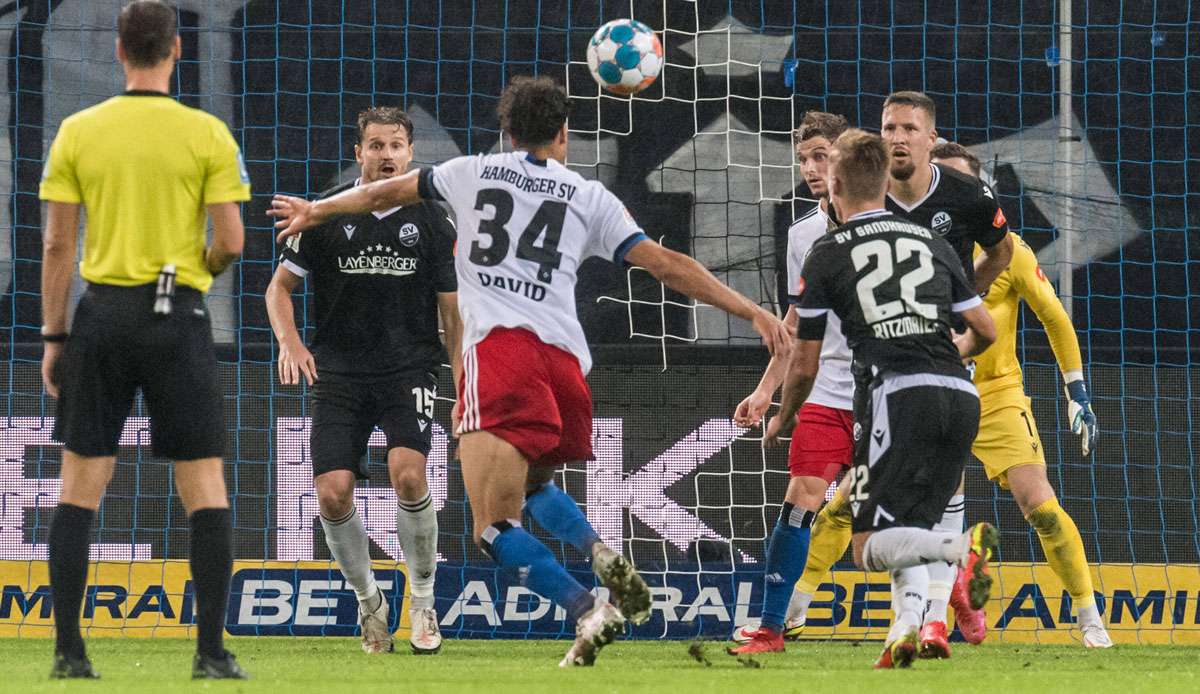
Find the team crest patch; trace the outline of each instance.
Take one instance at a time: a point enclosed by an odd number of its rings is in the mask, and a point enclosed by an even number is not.
[[[950,231],[952,224],[950,215],[944,211],[939,211],[933,215],[931,222],[932,230],[940,236],[946,236]]]
[[[403,224],[398,232],[398,238],[400,243],[406,247],[413,247],[419,241],[419,231],[417,225],[410,223]]]
[[[855,422],[853,428],[853,440],[858,442],[861,438],[862,432],[862,427],[859,422]]]

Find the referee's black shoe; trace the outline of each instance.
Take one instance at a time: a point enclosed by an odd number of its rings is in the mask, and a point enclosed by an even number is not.
[[[215,658],[199,653],[194,656],[192,679],[247,679],[251,677],[237,663],[234,655],[228,651],[223,651],[223,658]]]
[[[85,655],[78,658],[56,653],[54,657],[54,662],[50,675],[51,679],[100,679],[99,674],[94,670],[90,661]]]

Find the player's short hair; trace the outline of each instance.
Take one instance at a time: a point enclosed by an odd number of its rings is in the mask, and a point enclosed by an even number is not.
[[[844,197],[854,200],[871,200],[883,194],[887,180],[890,163],[888,150],[882,139],[878,136],[859,129],[849,129],[842,133],[833,144],[837,177],[846,188]]]
[[[793,145],[796,146],[809,139],[820,136],[825,138],[832,144],[849,126],[844,116],[826,112],[816,111],[807,111],[803,116],[799,127],[793,130]]]
[[[908,106],[925,111],[929,117],[931,126],[936,128],[936,106],[934,101],[923,92],[915,91],[901,91],[894,92],[887,97],[883,105],[884,109],[894,105],[904,106]]]
[[[136,0],[123,7],[118,18],[118,35],[127,60],[130,65],[137,68],[146,68],[154,66],[171,56],[177,31],[176,9],[161,0]]]
[[[566,91],[558,83],[548,76],[531,77],[520,76],[513,79],[503,90],[497,108],[501,128],[524,147],[536,147],[551,142],[565,123],[569,114],[570,104]]]
[[[970,169],[975,176],[979,178],[981,171],[981,162],[971,151],[962,145],[956,142],[944,142],[935,146],[931,151],[930,155],[932,159],[937,159],[960,158],[967,162]]]
[[[373,106],[360,112],[357,117],[357,131],[359,145],[363,142],[367,125],[374,124],[393,125],[404,129],[409,145],[412,145],[414,133],[411,119],[406,112],[399,108],[388,106]]]

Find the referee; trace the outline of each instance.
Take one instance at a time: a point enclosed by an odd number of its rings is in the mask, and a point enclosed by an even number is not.
[[[54,438],[63,443],[61,496],[49,530],[49,566],[57,639],[51,678],[96,678],[81,636],[79,621],[86,580],[92,523],[114,469],[118,440],[139,387],[150,415],[153,455],[175,460],[174,477],[191,529],[190,561],[197,604],[198,644],[192,678],[247,678],[222,641],[232,562],[232,525],[223,474],[224,424],[217,366],[204,295],[214,278],[241,254],[244,234],[238,203],[250,199],[249,181],[236,143],[226,126],[213,116],[180,104],[169,96],[170,77],[181,52],[174,8],[156,0],[127,3],[119,15],[116,55],[126,74],[126,92],[64,119],[52,145],[41,182],[40,197],[47,202],[42,281],[44,355],[41,370],[47,391],[58,400]],[[80,276],[89,283],[76,308],[72,333],[67,333],[67,304],[74,273],[81,208],[87,212]],[[213,221],[213,245],[205,247],[206,214]]]

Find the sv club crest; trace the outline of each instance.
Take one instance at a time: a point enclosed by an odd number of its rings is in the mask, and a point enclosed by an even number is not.
[[[931,227],[934,232],[940,236],[946,236],[950,231],[952,224],[950,215],[945,211],[938,211],[933,216],[931,220]]]
[[[419,229],[414,223],[406,223],[398,230],[398,239],[401,245],[408,247],[412,247],[416,245],[419,239]]]

